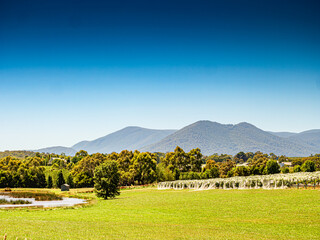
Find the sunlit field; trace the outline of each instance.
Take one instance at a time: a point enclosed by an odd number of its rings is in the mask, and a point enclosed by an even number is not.
[[[0,210],[0,235],[7,234],[7,239],[69,239],[319,239],[320,233],[320,191],[310,189],[264,190],[260,189],[254,190],[207,190],[203,191],[185,190],[158,190],[154,188],[123,190],[118,198],[111,200],[96,200],[93,193],[77,193],[78,196],[94,198],[91,204],[82,207],[47,209],[22,209]]]

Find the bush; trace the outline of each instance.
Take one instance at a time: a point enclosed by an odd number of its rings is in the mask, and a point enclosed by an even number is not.
[[[293,168],[293,172],[301,172],[301,166],[299,165],[295,165]]]
[[[30,204],[33,203],[27,200],[14,200],[0,199],[0,205],[11,204],[15,205],[16,204]]]
[[[210,177],[213,178],[218,178],[220,174],[219,171],[219,169],[215,166],[213,167],[209,170],[210,172]]]
[[[273,174],[280,173],[280,167],[278,163],[276,162],[278,161],[272,160],[268,160],[264,171],[265,171],[265,174]]]
[[[117,162],[115,161],[108,161],[104,163],[95,168],[94,173],[94,185],[95,191],[98,197],[101,197],[105,199],[112,198],[113,198],[118,195],[120,195],[119,180],[120,182],[120,174],[118,170]]]
[[[200,179],[208,179],[210,174],[209,170],[204,171],[206,172],[201,172],[200,175]]]
[[[55,194],[56,193],[50,192],[26,192],[15,191],[8,193],[9,196],[15,198],[33,198],[37,201],[45,201],[58,200],[62,200],[62,197]]]
[[[253,180],[250,185],[251,187],[255,187],[256,186],[256,182]]]
[[[227,175],[228,179],[229,177],[233,177],[234,176],[234,172],[235,171],[231,170],[227,172]]]
[[[52,188],[53,186],[53,181],[51,176],[49,175],[47,179],[47,188]]]
[[[308,160],[306,161],[305,161],[301,168],[302,171],[305,172],[314,172],[315,170],[315,163],[312,161]]]
[[[288,173],[289,173],[289,168],[287,167],[283,167],[281,170],[281,172],[285,174]]]
[[[258,187],[262,187],[263,185],[263,183],[259,180],[257,180],[257,185]]]
[[[61,184],[62,186],[65,182],[65,180],[63,176],[62,170],[59,170],[57,176],[56,182],[56,186],[59,188],[61,188]]]
[[[72,189],[74,186],[73,178],[71,174],[69,174],[67,178],[67,183]]]
[[[179,180],[180,174],[180,172],[176,167],[173,172],[173,177],[175,180]]]
[[[234,175],[237,176],[249,176],[250,174],[249,169],[247,167],[243,166],[240,166],[236,167],[236,168],[234,172]]]

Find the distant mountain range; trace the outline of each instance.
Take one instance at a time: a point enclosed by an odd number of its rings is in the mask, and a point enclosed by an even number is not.
[[[126,128],[97,139],[92,141],[83,141],[76,144],[71,148],[78,151],[83,149],[91,153],[96,152],[108,153],[113,152],[120,152],[125,149],[130,150],[134,150],[143,148],[145,146],[156,143],[169,135],[175,132],[177,130],[157,130],[149,129],[138,127],[126,127]]]
[[[125,149],[134,151],[135,150],[143,148],[145,146],[156,143],[169,135],[175,132],[177,130],[157,130],[149,129],[138,127],[127,127],[125,128],[92,141],[82,141],[76,144],[69,148],[60,146],[56,147],[43,148],[36,151],[45,152],[59,154],[64,153],[67,155],[74,155],[77,151],[81,150],[85,150],[89,153],[94,153],[98,152],[103,153],[120,152]]]
[[[63,153],[69,156],[74,156],[77,151],[72,148],[60,146],[56,146],[52,147],[44,148],[36,150],[36,152],[40,152],[49,153],[59,154],[59,155]]]
[[[204,155],[210,155],[214,153],[225,153],[233,155],[241,151],[248,152],[253,152],[260,151],[266,153],[273,153],[278,155],[295,156],[308,156],[311,154],[320,153],[320,130],[311,130],[299,133],[283,132],[268,132],[260,129],[251,124],[245,122],[233,125],[231,124],[221,124],[216,122],[206,121],[198,121],[179,130],[156,130],[137,127],[128,127],[92,141],[83,141],[76,144],[70,148],[62,147],[55,147],[39,149],[39,152],[61,153],[63,152],[67,155],[73,155],[78,151],[83,149],[90,153],[99,152],[104,153],[119,152],[125,149],[155,152],[166,152],[173,151],[177,145],[187,151],[199,147]]]

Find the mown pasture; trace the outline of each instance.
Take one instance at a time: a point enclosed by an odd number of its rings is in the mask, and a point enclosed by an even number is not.
[[[7,234],[7,239],[94,239],[319,239],[320,233],[320,189],[288,189],[266,190],[261,189],[241,190],[221,190],[217,189],[200,191],[190,190],[158,190],[154,188],[143,188],[145,189],[122,190],[120,196],[112,200],[95,199],[94,193],[82,193],[74,188],[72,193],[82,197],[89,197],[94,199],[92,204],[83,207],[44,209],[20,209],[0,210],[0,236]]]

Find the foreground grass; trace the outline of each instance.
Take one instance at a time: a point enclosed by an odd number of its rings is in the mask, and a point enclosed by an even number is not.
[[[26,209],[0,210],[0,236],[8,233],[8,239],[24,238],[39,239],[319,239],[320,233],[320,190],[293,189],[283,190],[212,190],[202,191],[182,190],[178,191],[151,189],[124,190],[118,198],[113,200],[98,200],[95,204],[79,208],[59,208],[50,210],[36,209]],[[93,197],[92,193],[78,193],[80,195]]]

